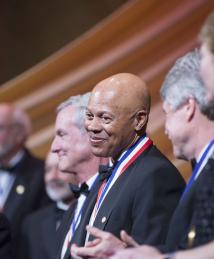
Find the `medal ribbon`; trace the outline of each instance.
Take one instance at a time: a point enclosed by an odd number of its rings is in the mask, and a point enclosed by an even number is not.
[[[206,161],[207,158],[209,158],[211,149],[214,147],[214,138],[209,144],[203,153],[199,161],[196,165],[189,180],[183,193],[181,199],[187,194],[196,178],[197,178],[199,174],[205,165],[203,162]]]
[[[94,218],[94,220],[102,203],[108,192],[114,183],[120,175],[124,173],[124,172],[128,167],[130,165],[136,160],[139,155],[149,147],[152,143],[152,141],[145,135],[143,135],[138,141],[125,152],[119,160],[114,169],[108,181],[105,180],[101,186],[98,193],[96,204],[95,203]]]
[[[87,199],[87,198],[86,196],[84,203],[83,203],[81,208],[75,220],[75,218],[74,218],[71,225],[71,237],[72,237],[77,227],[77,225],[79,221],[81,218],[83,209],[85,205],[85,203]],[[97,182],[98,182],[99,176],[99,174],[94,181],[90,189],[90,192],[94,187]]]

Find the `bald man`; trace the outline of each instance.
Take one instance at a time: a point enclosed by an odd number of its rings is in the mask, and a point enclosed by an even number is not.
[[[184,186],[184,181],[175,167],[163,155],[153,144],[151,140],[146,134],[146,130],[150,108],[150,95],[144,82],[138,77],[132,74],[122,73],[110,77],[97,84],[93,90],[91,95],[86,113],[86,119],[85,123],[94,155],[101,157],[111,157],[113,168],[112,172],[103,182],[97,196],[97,201],[89,218],[89,225],[108,232],[105,238],[117,242],[110,233],[119,238],[120,232],[123,229],[141,244],[148,244],[159,245],[164,243],[168,229],[168,224],[173,212],[176,207]],[[100,244],[88,243],[91,247],[83,248],[72,245],[72,257],[81,256],[104,257],[111,254],[113,246],[106,247],[106,251]],[[100,232],[93,228],[88,230],[97,237],[99,237]],[[86,237],[86,242],[92,240],[92,236]]]
[[[36,158],[25,148],[25,144],[30,134],[31,126],[28,116],[21,109],[10,103],[1,103],[0,106],[0,210],[4,212],[11,224],[12,237],[14,252],[19,240],[20,228],[21,223],[25,216],[40,207],[42,202],[46,198],[43,173],[44,173],[44,162],[41,160]]]
[[[192,216],[193,219],[190,225],[194,226],[189,234],[189,241],[191,241],[189,245],[197,245],[206,243],[211,240],[213,240],[213,211],[214,197],[213,186],[214,182],[213,173],[214,160],[213,154],[208,161],[206,166],[205,177],[201,185],[197,190],[196,197],[194,204]],[[203,25],[200,33],[201,47],[201,59],[200,70],[201,76],[205,83],[204,87],[206,90],[206,99],[205,103],[207,107],[205,110],[207,116],[210,120],[214,119],[214,42],[214,11],[208,17]],[[132,249],[121,250],[114,256],[110,258],[114,259],[136,259],[141,258],[148,259],[152,258],[157,259],[171,258],[176,259],[213,259],[214,251],[214,241],[196,248],[185,251],[179,251],[175,252],[170,255],[163,255],[153,247],[143,246]],[[207,138],[207,131],[213,132],[211,128],[211,121],[209,126],[203,121],[199,127],[204,127],[205,134],[203,134],[202,138]],[[196,130],[200,133],[199,129]],[[138,244],[133,244],[134,246]]]

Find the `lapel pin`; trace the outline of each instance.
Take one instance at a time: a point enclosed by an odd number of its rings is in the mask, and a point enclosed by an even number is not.
[[[106,217],[103,217],[101,220],[102,223],[105,223],[106,221]]]
[[[16,190],[17,194],[22,195],[25,191],[25,187],[22,185],[18,185],[16,188]]]
[[[188,247],[191,248],[193,246],[196,235],[196,231],[194,225],[189,232],[188,235]]]

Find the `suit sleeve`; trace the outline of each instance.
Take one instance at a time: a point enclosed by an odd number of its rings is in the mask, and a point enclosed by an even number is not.
[[[150,165],[149,169],[143,183],[136,188],[136,192],[132,214],[133,218],[133,222],[131,234],[134,239],[141,244],[155,245],[155,246],[164,244],[168,230],[169,223],[172,215],[177,205],[184,187],[184,182],[178,171],[171,164],[161,163],[153,163],[153,165]]]

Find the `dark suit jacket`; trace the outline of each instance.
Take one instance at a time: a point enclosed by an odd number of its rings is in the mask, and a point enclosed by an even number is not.
[[[56,206],[57,205],[53,204],[45,208],[39,210],[26,217],[23,224],[22,228],[22,232],[21,241],[22,244],[20,248],[19,257],[21,259],[55,259],[57,250],[56,247],[56,231],[57,211]]]
[[[207,243],[214,240],[214,159],[209,159],[209,160],[204,169],[203,174],[203,178],[200,183],[200,186],[198,186],[198,190],[195,196],[193,207],[193,213],[189,231],[194,230],[196,234],[195,238],[192,243],[188,242],[188,237],[186,240],[186,246],[192,246],[196,247]]]
[[[179,200],[185,184],[183,179],[177,170],[163,154],[154,146],[150,146],[147,150],[142,153],[126,170],[117,180],[107,195],[102,204],[95,219],[94,226],[98,228],[112,233],[118,237],[120,236],[120,231],[123,229],[135,239],[138,243],[142,244],[159,245],[164,243],[168,229],[169,222]]]
[[[156,147],[151,146],[139,156],[135,162],[131,164],[121,176],[117,180],[107,195],[101,206],[94,223],[95,226],[101,229],[112,233],[118,237],[122,229],[126,230],[135,240],[141,244],[159,245],[164,243],[168,230],[168,226],[170,219],[179,200],[185,184],[183,179],[175,167],[163,155]],[[88,224],[94,205],[97,195],[95,195],[93,201],[84,216],[85,224],[79,226],[75,234],[79,236],[74,241],[83,245],[81,232],[85,238],[85,225]]]
[[[10,259],[12,258],[11,247],[11,237],[10,232],[9,223],[7,219],[4,215],[0,213],[0,258],[3,259]]]
[[[193,221],[192,223],[193,217],[193,215],[197,212],[196,208],[197,200],[197,195],[199,194],[200,196],[200,189],[209,182],[209,177],[210,172],[214,170],[214,166],[213,165],[212,170],[210,166],[205,166],[205,167],[202,171],[199,176],[194,183],[189,191],[184,197],[184,198],[180,200],[179,204],[175,211],[171,221],[170,224],[169,231],[167,236],[166,245],[167,246],[160,250],[165,251],[173,251],[179,249],[186,248],[187,242],[187,236],[191,226],[195,223]]]
[[[41,160],[34,157],[26,150],[24,156],[20,162],[16,166],[13,173],[17,176],[16,177],[8,198],[4,207],[4,212],[11,224],[12,239],[14,242],[13,248],[18,245],[20,230],[21,223],[25,216],[39,208],[46,203],[47,203],[48,199],[45,191],[44,178],[44,161]],[[17,187],[20,188],[25,191],[22,193],[17,193]]]

